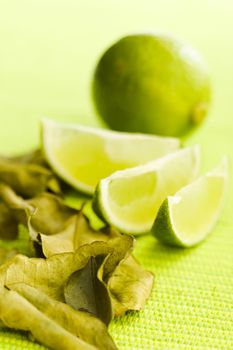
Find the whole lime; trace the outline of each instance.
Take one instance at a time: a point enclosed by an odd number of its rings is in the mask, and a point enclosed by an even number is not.
[[[124,37],[118,41],[107,50],[100,59],[95,70],[93,81],[93,95],[97,110],[100,115],[110,128],[122,131],[140,132],[174,136],[180,136],[201,123],[208,111],[210,99],[210,83],[208,70],[202,57],[189,45],[171,36],[160,34],[137,34]]]

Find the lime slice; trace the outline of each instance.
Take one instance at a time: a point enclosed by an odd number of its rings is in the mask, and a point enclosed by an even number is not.
[[[226,190],[226,185],[228,174],[227,159],[224,159],[217,168],[200,177],[195,181],[180,190],[173,196],[169,196],[165,199],[160,208],[156,219],[152,228],[152,233],[161,241],[167,244],[172,245],[186,247],[190,247],[202,241],[213,228],[220,214]]]
[[[154,136],[139,134],[122,133],[101,129],[71,124],[63,124],[46,119],[42,121],[42,141],[45,154],[50,165],[61,178],[75,188],[85,193],[92,194],[99,180],[110,175],[117,170],[133,167],[158,158],[178,149],[180,146],[180,142],[177,138]]]
[[[194,179],[199,172],[200,152],[199,148],[196,146],[191,148],[187,148],[174,152],[159,159],[137,167],[116,172],[107,178],[101,180],[96,190],[93,202],[94,210],[107,222],[118,229],[122,232],[133,234],[140,234],[149,231],[152,226],[158,210],[162,202],[168,195],[173,194],[179,189]]]

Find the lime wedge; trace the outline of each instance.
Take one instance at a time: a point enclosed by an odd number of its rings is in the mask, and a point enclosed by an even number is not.
[[[173,196],[169,196],[165,199],[160,208],[156,219],[152,228],[152,232],[156,238],[166,244],[185,247],[190,247],[202,241],[213,228],[220,214],[222,208],[228,175],[227,159],[225,157],[218,167],[202,176],[192,183],[181,189]]]
[[[110,175],[117,170],[133,167],[158,158],[178,149],[180,146],[180,141],[176,138],[137,134],[123,133],[73,124],[63,124],[46,119],[42,121],[42,138],[43,148],[47,159],[50,165],[61,178],[75,188],[85,193],[92,194],[99,180]]]
[[[158,210],[163,200],[169,195],[173,194],[179,189],[194,179],[199,172],[200,150],[196,145],[195,147],[182,149],[165,156],[159,159],[140,166],[129,169],[118,171],[107,178],[101,180],[96,190],[93,202],[93,207],[97,214],[108,223],[117,228],[122,232],[133,234],[139,234],[150,231]]]

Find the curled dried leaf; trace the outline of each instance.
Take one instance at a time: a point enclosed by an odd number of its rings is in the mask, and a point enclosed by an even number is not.
[[[30,330],[35,337],[37,339],[44,343],[43,337],[46,331],[47,343],[46,345],[51,346],[55,349],[60,349],[59,339],[55,333],[55,339],[51,339],[54,331],[54,334],[57,328],[64,336],[64,349],[66,349],[65,344],[67,338],[76,344],[74,349],[86,349],[115,350],[116,348],[112,339],[108,333],[105,325],[99,320],[86,312],[78,311],[75,310],[65,303],[59,302],[48,296],[40,290],[22,283],[8,286],[6,287],[16,292],[28,302],[36,309],[38,320],[41,323],[42,332],[40,333],[35,329],[35,325],[30,324]],[[45,317],[47,318],[46,322],[50,327],[45,330],[43,319]]]
[[[38,233],[42,232],[47,235],[51,235],[63,230],[68,226],[70,218],[77,213],[77,211],[65,205],[61,198],[55,195],[48,193],[42,193],[31,199],[26,200],[19,196],[7,185],[3,183],[0,183],[0,218],[1,214],[5,216],[0,221],[0,225],[1,233],[10,228],[9,232],[10,236],[14,238],[17,236],[18,226],[19,223],[23,224],[27,227],[30,220],[30,226],[32,237],[35,241]],[[8,235],[5,236],[9,239]]]
[[[69,322],[57,311],[63,308],[67,309],[68,305],[64,304],[66,297],[73,302],[72,297],[73,290],[67,289],[64,296],[64,286],[68,286],[71,277],[74,277],[75,285],[82,285],[81,292],[77,291],[75,297],[83,296],[90,287],[88,281],[92,283],[93,292],[100,298],[105,305],[111,305],[108,293],[103,283],[96,284],[98,267],[103,261],[107,263],[105,258],[114,253],[114,246],[110,246],[105,242],[94,242],[91,244],[83,245],[74,253],[65,253],[55,255],[48,259],[32,258],[28,258],[19,254],[9,262],[0,267],[0,278],[1,286],[5,286],[9,289],[4,288],[1,290],[0,305],[0,319],[6,326],[30,331],[36,339],[55,349],[69,349],[69,347],[64,348],[60,345],[60,341],[64,343],[65,338],[76,349],[89,349],[86,345],[80,343],[74,338],[72,334],[67,333],[67,326],[58,322]],[[103,333],[103,327],[101,325],[103,346],[99,344],[94,344],[97,349],[117,349],[107,332]],[[93,257],[97,259],[96,269],[90,269],[89,261],[93,261]],[[88,303],[79,304],[80,308],[89,310],[90,300],[85,299]],[[76,284],[77,278],[76,271],[82,271],[84,277],[78,276],[78,284]],[[48,305],[54,305],[54,309],[51,309],[51,314],[48,315]],[[46,325],[46,335],[44,339],[42,337]],[[6,301],[11,303],[10,307],[6,308]],[[122,236],[121,239],[128,240],[128,236]],[[94,335],[86,335],[88,339]],[[42,334],[37,330],[42,328]],[[40,308],[44,305],[43,313]],[[16,324],[16,314],[17,316],[18,324]],[[63,335],[58,337],[58,332]],[[53,336],[57,339],[50,340]],[[69,317],[70,311],[66,316]],[[109,317],[106,312],[105,316]],[[119,242],[119,238],[115,243]]]
[[[0,239],[8,239],[8,240],[12,239],[12,240],[17,238],[18,232],[18,221],[16,217],[15,216],[14,212],[9,208],[2,202],[0,202]]]
[[[65,205],[61,198],[55,195],[48,193],[43,193],[31,199],[26,201],[27,205],[35,208],[34,212],[30,213],[31,220],[31,224],[35,231],[44,233],[46,235],[53,235],[59,232],[64,230],[69,224],[70,218],[77,213],[77,211]]]
[[[32,151],[22,154],[16,156],[8,157],[2,157],[2,158],[10,160],[17,163],[24,164],[35,164],[40,165],[44,167],[48,167],[48,165],[45,158],[43,153],[41,149],[36,149]]]
[[[65,299],[66,303],[72,307],[77,310],[83,310],[88,312],[94,315],[104,322],[107,326],[113,317],[112,306],[107,287],[105,285],[102,281],[98,279],[98,270],[102,263],[105,257],[99,256],[97,258],[91,257],[90,258],[86,266],[81,270],[77,271],[71,275],[65,287],[64,292]]]
[[[8,185],[16,192],[20,195],[26,198],[35,196],[36,195],[47,190],[51,190],[56,192],[60,192],[60,187],[59,182],[51,170],[43,165],[41,161],[35,160],[35,158],[28,156],[24,157],[20,157],[10,158],[0,157],[0,181],[5,183]]]
[[[73,252],[80,247],[85,244],[89,244],[96,241],[103,241],[105,242],[111,239],[120,235],[116,230],[110,229],[95,230],[91,227],[87,218],[83,215],[82,211],[76,211],[76,214],[71,216],[66,226],[62,231],[52,235],[41,234],[37,232],[37,237],[41,243],[42,249],[44,256],[48,257],[58,253],[67,252]]]
[[[84,268],[91,257],[108,257],[102,264],[107,271],[110,271],[110,266],[113,270],[120,263],[122,256],[127,254],[129,248],[132,244],[132,237],[123,234],[122,236],[112,239],[111,245],[107,242],[97,241],[90,244],[83,245],[73,253],[56,254],[47,259],[33,258],[29,258],[23,255],[19,255],[12,259],[11,264],[8,268],[6,278],[5,284],[14,283],[26,283],[40,289],[57,300],[64,301],[63,289],[71,275],[75,272]],[[125,251],[123,252],[118,250],[120,246]],[[110,258],[113,254],[113,259]]]
[[[108,288],[111,298],[114,312],[115,316],[119,316],[130,310],[139,310],[143,308],[145,304],[151,293],[153,285],[154,277],[152,273],[145,270],[137,261],[132,255],[121,261],[108,281]]]
[[[83,341],[68,331],[58,322],[54,321],[52,317],[48,317],[45,313],[41,311],[24,297],[17,292],[8,288],[2,288],[0,295],[0,316],[4,325],[10,328],[29,331],[35,339],[41,342],[52,349],[63,350],[97,350],[98,348]],[[69,318],[69,314],[67,312],[67,319]],[[56,314],[56,308],[53,313]]]
[[[27,225],[31,237],[47,258],[56,259],[56,254],[73,252],[75,254],[79,253],[80,265],[68,270],[67,280],[63,280],[63,285],[67,285],[63,296],[60,288],[57,289],[56,299],[61,301],[65,300],[76,309],[85,309],[101,318],[107,324],[112,316],[107,300],[110,294],[114,315],[120,315],[129,310],[138,310],[143,307],[151,291],[153,283],[153,275],[140,266],[131,255],[134,244],[134,238],[121,234],[110,228],[95,230],[91,227],[88,220],[82,212],[69,207],[57,196],[47,193],[43,193],[32,199],[25,200],[18,196],[7,186],[2,184],[0,188],[0,197],[5,205],[13,212],[18,221]],[[106,310],[101,303],[96,303],[94,295],[99,294],[98,287],[101,292],[106,304]],[[100,254],[105,260],[95,269],[93,263]],[[36,270],[42,277],[46,266],[43,271]],[[69,262],[65,260],[64,265],[69,266]],[[92,280],[90,276],[95,276]]]

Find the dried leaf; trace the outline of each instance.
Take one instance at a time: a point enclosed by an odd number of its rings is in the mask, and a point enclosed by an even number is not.
[[[90,243],[94,241],[106,241],[111,238],[120,235],[116,231],[107,229],[99,230],[92,229],[87,218],[83,215],[81,211],[72,208],[65,204],[61,198],[55,195],[48,193],[43,193],[31,199],[26,200],[19,196],[7,185],[2,183],[0,186],[0,198],[4,204],[4,208],[9,208],[12,217],[16,221],[15,229],[17,229],[17,223],[21,223],[27,226],[29,230],[32,239],[38,243],[42,243],[45,256],[47,257],[57,253],[73,251],[82,245]]]
[[[12,283],[25,283],[30,285],[43,291],[43,292],[59,301],[64,301],[63,289],[71,275],[75,272],[84,268],[87,264],[90,258],[90,257],[105,256],[110,256],[114,251],[121,240],[126,241],[125,250],[127,250],[127,245],[129,245],[132,238],[128,236],[123,236],[120,238],[114,239],[115,243],[110,246],[109,243],[103,242],[94,242],[91,244],[82,246],[74,253],[69,253],[57,254],[47,259],[33,258],[28,258],[22,255],[19,255],[13,258],[11,265],[7,269],[6,281],[3,283],[8,285]],[[4,266],[0,268],[0,273]],[[118,263],[120,262],[120,253]]]
[[[28,155],[26,156],[11,158],[0,157],[0,181],[5,183],[9,185],[13,190],[24,197],[32,197],[48,189],[56,191],[54,192],[60,191],[59,183],[57,179],[51,170],[41,164],[42,160],[38,161],[38,157]]]
[[[48,257],[58,253],[67,252],[74,252],[76,249],[85,244],[89,244],[96,241],[107,241],[112,238],[121,236],[116,231],[112,229],[106,230],[107,229],[98,230],[94,230],[90,225],[88,220],[82,212],[76,211],[76,214],[71,217],[64,230],[53,235],[49,236],[45,234],[41,234],[37,235],[41,243],[44,256]]]
[[[23,164],[36,164],[41,165],[45,167],[49,167],[48,166],[42,151],[39,149],[38,149],[33,150],[33,151],[22,154],[16,156],[6,157],[2,156],[2,158],[15,162]]]
[[[131,253],[133,249],[135,241],[133,237],[128,235],[124,235],[118,234],[118,236],[107,241],[108,246],[112,248],[112,254],[110,254],[106,257],[105,262],[100,268],[101,272],[101,278],[104,282],[108,283],[109,278],[110,278],[121,261],[127,258]]]
[[[145,271],[134,259],[129,257],[133,248],[133,239],[129,237],[122,239],[122,235],[116,231],[109,228],[98,230],[94,230],[90,225],[87,219],[81,212],[69,207],[59,198],[53,194],[44,193],[30,200],[24,200],[16,195],[5,185],[0,185],[0,196],[9,207],[14,210],[19,221],[27,224],[30,232],[31,238],[39,244],[43,252],[43,256],[51,257],[55,254],[75,251],[84,245],[88,246],[94,242],[101,245],[104,241],[111,253],[107,253],[104,263],[100,265],[97,272],[98,280],[104,285],[103,294],[107,288],[110,294],[115,315],[120,315],[129,310],[138,310],[143,307],[151,291],[153,283],[153,275],[149,272]],[[89,296],[88,301],[89,305],[87,309],[91,312],[99,316],[107,322],[109,313],[104,311],[102,315],[97,311],[97,305],[91,305],[91,297]],[[74,291],[79,289],[80,273],[76,273],[68,283],[70,290]],[[81,307],[78,298],[81,298],[79,290],[75,299],[72,293],[72,305],[78,309]],[[90,257],[95,255],[87,253],[88,257],[80,270],[87,266]],[[87,285],[83,289],[84,295],[88,296]],[[90,266],[83,275],[90,275]],[[93,285],[97,282],[92,281]],[[74,273],[77,269],[70,273]],[[68,300],[67,292],[66,299]]]
[[[18,225],[21,223],[25,225],[27,224],[27,216],[34,212],[34,208],[32,207],[25,201],[20,197],[16,195],[14,191],[7,185],[3,183],[0,183],[0,238],[8,240],[12,239],[16,239],[18,236]]]
[[[99,241],[103,240],[103,242],[117,234],[112,231],[96,230],[92,229],[87,218],[78,210],[72,208],[64,203],[64,201],[58,196],[48,193],[42,193],[31,199],[26,200],[19,196],[6,184],[0,183],[0,198],[4,210],[9,210],[11,214],[12,222],[15,222],[13,233],[16,237],[17,224],[21,223],[29,227],[32,239],[36,241],[40,233],[45,236],[52,236],[47,242],[51,247],[51,251],[49,255],[56,253],[67,251],[73,251],[80,246],[97,240]],[[56,251],[57,244],[52,243],[57,241],[61,243],[67,241],[69,247],[72,240],[72,249]],[[55,247],[55,251],[53,253],[53,247]],[[43,237],[45,242],[47,240]]]
[[[56,195],[47,192],[61,193],[61,183],[53,173],[47,164],[41,151],[36,151],[29,154],[10,158],[0,157],[0,240],[0,255],[0,314],[0,324],[15,329],[19,329],[30,332],[34,338],[51,348],[65,350],[77,349],[88,350],[117,350],[106,328],[114,315],[118,316],[129,310],[138,310],[143,307],[151,291],[153,280],[153,275],[143,269],[131,255],[134,244],[134,239],[127,235],[122,235],[118,232],[108,227],[103,229],[102,223],[96,218],[90,217],[99,229],[94,229],[81,209],[73,208]],[[25,244],[22,251],[19,244],[19,251],[28,254],[32,254],[28,249],[28,231],[25,238],[18,237],[18,227],[19,223],[26,226],[39,255],[48,259],[31,258],[21,255],[16,255],[19,240]],[[92,205],[89,201],[85,208],[89,212]]]
[[[45,159],[43,151],[41,149],[37,149],[33,151],[22,155],[8,158],[12,161],[23,164],[36,164],[48,169],[53,172]],[[49,180],[47,185],[47,189],[54,193],[61,194],[61,188],[63,184],[63,182],[53,173],[53,177]]]
[[[44,313],[39,310],[25,298],[13,290],[10,290],[3,288],[0,294],[0,317],[5,326],[15,329],[30,331],[34,338],[38,340],[45,345],[55,350],[97,350],[97,347],[88,344],[68,331],[62,326]],[[69,319],[69,313],[67,313],[66,318]],[[54,309],[54,314],[56,314],[56,309]]]
[[[4,203],[0,202],[0,239],[16,239],[18,234],[18,221],[16,217],[15,216],[14,212],[11,211]]]
[[[50,329],[47,329],[47,333],[46,335],[50,343],[46,344],[51,347],[51,329],[55,329],[54,325],[57,325],[60,329],[64,335],[64,330],[70,333],[69,338],[74,341],[73,336],[76,336],[75,341],[76,345],[75,349],[92,349],[94,346],[94,349],[106,350],[107,349],[112,350],[116,349],[111,337],[108,335],[106,326],[101,321],[85,312],[76,311],[66,304],[56,301],[39,290],[23,283],[21,284],[13,284],[10,289],[15,291],[28,301],[32,305],[37,309],[37,314],[47,317],[47,321],[50,325]],[[44,342],[45,329],[41,319],[41,324],[40,328],[43,327],[43,332],[36,337],[34,333],[34,327],[30,324],[32,334],[38,339],[41,337],[41,342]],[[57,349],[61,346],[58,342],[59,339],[56,334],[56,338],[52,340],[54,344],[54,348]],[[65,335],[64,342],[64,349],[68,349],[65,346],[68,334]],[[92,344],[91,348],[88,344]]]
[[[31,331],[34,337],[45,344],[56,349],[63,349],[64,339],[73,346],[79,350],[79,343],[75,344],[75,339],[63,329],[57,319],[59,315],[57,302],[64,303],[64,287],[75,272],[85,269],[91,257],[101,258],[106,264],[107,260],[103,257],[109,257],[116,251],[121,240],[125,241],[125,247],[130,244],[131,237],[127,236],[122,236],[114,239],[115,243],[110,245],[104,242],[94,242],[91,244],[81,246],[75,253],[68,253],[58,254],[46,259],[30,258],[20,255],[16,256],[9,262],[0,267],[0,281],[2,286],[6,286],[10,291],[5,289],[1,292],[0,301],[0,318],[6,326]],[[48,317],[47,313],[43,311],[46,315],[38,311],[40,303],[47,301],[47,305],[54,305],[48,298],[52,299],[55,304]],[[109,295],[99,288],[98,292],[99,298],[105,298]],[[116,349],[112,342],[112,346],[106,347],[95,344],[97,349]],[[110,338],[106,333],[101,341],[110,343]],[[23,294],[24,298],[11,290],[17,290],[20,294],[28,292],[27,297]],[[33,298],[36,294],[37,301],[32,301],[29,297]],[[44,328],[46,328],[46,333],[45,338],[43,338]],[[119,260],[122,254],[118,254]],[[61,317],[61,323],[65,317]],[[111,302],[107,300],[106,305]],[[45,294],[44,299],[41,297]],[[65,328],[68,326],[61,325]],[[61,334],[60,338],[57,333]],[[36,292],[32,292],[35,288]],[[68,346],[66,349],[72,348]],[[21,289],[16,289],[20,286]],[[90,335],[85,336],[90,337]],[[54,339],[55,335],[56,341]]]
[[[47,235],[52,235],[57,233],[65,229],[69,224],[71,217],[77,213],[77,211],[65,205],[61,198],[55,195],[48,193],[43,193],[32,199],[26,201],[27,205],[28,205],[36,209],[31,215],[31,224],[35,231],[43,233]]]
[[[25,254],[29,256],[33,256],[33,253],[28,234],[27,230],[21,224],[19,227],[19,235],[17,239],[13,240],[0,240],[0,253],[1,251],[3,256],[4,255],[4,250],[6,255],[10,257],[17,254]]]
[[[112,303],[110,300],[108,286],[108,279],[114,272],[117,267],[124,258],[129,255],[133,247],[134,239],[127,235],[121,235],[110,239],[105,244],[111,249],[111,253],[105,256],[99,256],[95,258],[91,257],[85,268],[72,274],[66,285],[64,292],[65,299],[67,303],[76,309],[80,309],[84,308],[98,317],[107,324],[111,321],[113,315],[112,312]]]
[[[137,262],[133,256],[128,256],[125,260],[121,261],[110,278],[108,282],[108,288],[111,298],[113,306],[115,316],[119,316],[130,310],[139,310],[143,308],[147,299],[149,298],[153,285],[154,276],[151,272],[147,271]]]
[[[15,238],[17,235],[17,227],[20,222],[27,227],[29,218],[31,224],[30,228],[35,231],[35,236],[38,232],[42,232],[47,235],[52,235],[64,229],[69,223],[70,218],[78,212],[64,204],[60,197],[49,193],[42,193],[32,199],[26,200],[19,196],[7,185],[3,183],[0,183],[0,216],[6,214],[2,222],[0,221],[1,233],[8,229],[10,225],[10,219],[12,219],[12,227],[9,231],[10,235]]]
[[[99,267],[103,262],[103,258],[101,256],[97,258],[91,257],[88,262],[86,266],[81,270],[77,271],[71,275],[65,287],[64,292],[65,299],[66,303],[74,308],[74,309],[87,311],[95,316],[101,320],[107,325],[108,325],[111,320],[113,316],[111,301],[109,295],[107,287],[99,280],[97,275]]]
[[[6,261],[10,259],[17,254],[18,254],[18,251],[15,249],[9,249],[2,247],[0,247],[0,265],[1,265],[6,262]]]

